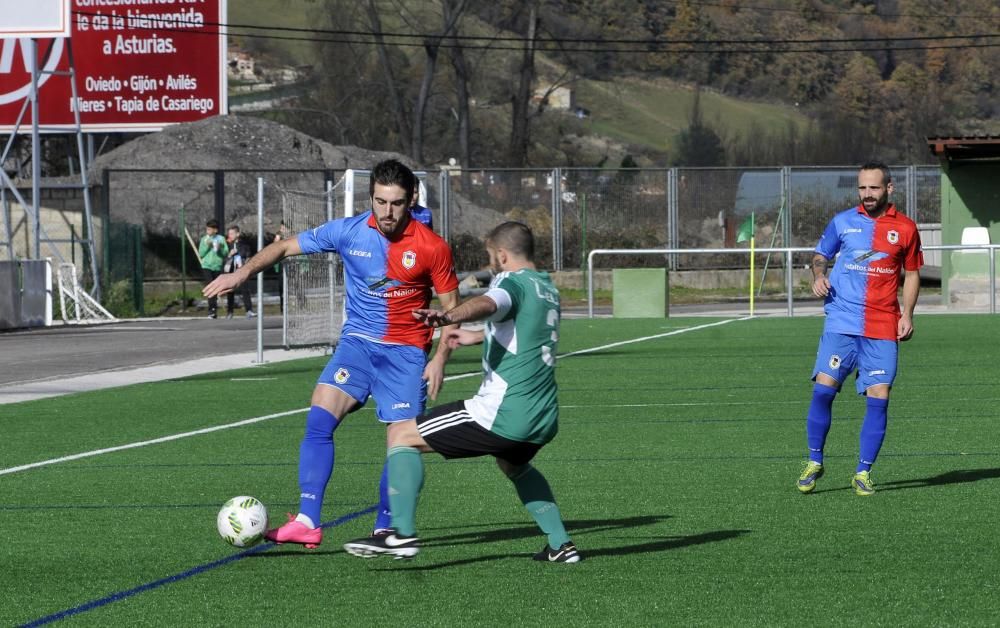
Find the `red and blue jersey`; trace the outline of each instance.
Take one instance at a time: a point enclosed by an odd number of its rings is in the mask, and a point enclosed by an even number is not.
[[[358,336],[382,343],[413,345],[426,350],[430,345],[434,330],[413,318],[411,310],[429,307],[433,289],[442,294],[457,289],[458,281],[454,270],[451,250],[443,239],[417,220],[410,219],[402,234],[393,240],[387,239],[377,227],[373,214],[369,211],[357,216],[334,220],[297,235],[302,253],[338,252],[344,266],[346,313],[342,334]]]
[[[877,339],[896,340],[900,311],[897,293],[903,271],[916,271],[924,264],[918,228],[912,220],[900,213],[890,204],[884,213],[876,219],[872,219],[861,205],[836,214],[824,231],[816,248],[817,253],[829,259],[837,258],[829,277],[831,290],[825,301],[825,331]]]

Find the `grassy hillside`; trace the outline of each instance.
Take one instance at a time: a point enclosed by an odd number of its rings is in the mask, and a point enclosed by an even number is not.
[[[236,25],[266,25],[284,28],[307,28],[315,26],[316,22],[314,18],[320,9],[316,0],[230,0],[227,4],[229,23]],[[295,65],[313,64],[312,42],[299,42],[291,41],[233,37],[240,45],[251,50],[260,50],[272,55],[284,62]],[[274,32],[242,29],[242,32],[248,32],[293,37],[309,37],[306,33]]]
[[[588,126],[594,133],[625,143],[648,146],[659,151],[669,151],[677,133],[688,126],[694,95],[693,90],[667,82],[662,83],[630,80],[611,82],[588,81],[577,83],[577,104],[591,111]],[[770,132],[782,130],[790,123],[802,126],[806,125],[807,118],[791,107],[746,101],[710,92],[702,92],[700,102],[703,114],[703,120],[723,136],[745,133],[751,122]]]
[[[676,133],[688,126],[694,94],[690,88],[668,81],[624,79],[613,81],[582,80],[575,83],[577,104],[592,112],[584,125],[585,132],[627,147],[647,147],[660,154],[670,152]],[[782,131],[791,123],[804,127],[807,118],[791,107],[747,101],[709,92],[701,92],[702,119],[724,137],[733,137],[746,131],[752,122],[768,132]],[[307,28],[325,22],[319,19],[322,3],[311,0],[229,0],[229,19],[232,24],[272,25],[282,27]],[[317,61],[311,43],[247,38],[235,38],[240,45],[285,63],[315,65]],[[516,53],[497,51],[493,62],[478,65],[482,72],[497,72],[496,80],[480,82],[503,83],[511,79],[506,75],[508,64],[500,61]],[[561,76],[563,68],[551,58],[540,54],[537,67],[542,76]],[[496,109],[488,113],[480,111],[481,116],[501,116],[500,127],[509,129],[508,110]],[[480,23],[468,23],[467,32],[485,34],[494,30]],[[386,16],[386,28],[391,28],[392,16]],[[418,49],[402,49],[410,54],[419,54]],[[293,33],[279,33],[284,36],[299,36]]]

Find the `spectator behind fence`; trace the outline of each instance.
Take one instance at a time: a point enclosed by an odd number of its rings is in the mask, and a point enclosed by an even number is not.
[[[238,226],[233,225],[227,229],[227,241],[229,248],[226,260],[223,267],[224,273],[232,273],[242,267],[247,260],[251,257],[252,253],[249,243],[242,239],[240,230]],[[238,289],[242,297],[247,319],[255,317],[249,282],[244,282]],[[232,319],[235,305],[235,291],[227,293],[227,310],[226,319]]]
[[[209,284],[221,275],[224,261],[227,256],[228,248],[224,237],[219,234],[219,224],[216,220],[212,219],[206,222],[205,235],[200,239],[198,253],[205,283]],[[208,317],[213,319],[217,318],[217,296],[208,297]]]

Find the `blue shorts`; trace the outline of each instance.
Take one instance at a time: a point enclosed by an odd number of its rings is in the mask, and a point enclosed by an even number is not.
[[[892,385],[897,371],[898,342],[890,340],[881,340],[829,332],[824,332],[820,340],[812,376],[814,380],[819,373],[824,373],[842,384],[849,375],[856,370],[856,387],[858,394],[863,394],[872,386],[882,384]]]
[[[423,374],[426,364],[426,355],[422,349],[408,345],[382,344],[354,336],[341,336],[336,350],[318,380],[318,384],[330,385],[348,394],[363,406],[371,395],[376,401],[376,415],[380,421],[390,423],[414,418],[423,412],[426,403],[427,389]]]

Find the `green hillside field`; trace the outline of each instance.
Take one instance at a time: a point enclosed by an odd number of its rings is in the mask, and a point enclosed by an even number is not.
[[[688,127],[695,96],[694,90],[673,83],[630,80],[607,82],[585,80],[577,84],[577,104],[591,111],[588,126],[594,133],[628,144],[646,145],[659,151],[667,151],[672,147],[676,134]],[[807,118],[792,107],[742,100],[711,92],[702,92],[700,98],[703,121],[722,136],[743,134],[754,124],[768,133],[780,132],[792,124],[800,128],[806,126]]]

